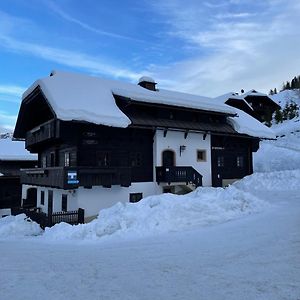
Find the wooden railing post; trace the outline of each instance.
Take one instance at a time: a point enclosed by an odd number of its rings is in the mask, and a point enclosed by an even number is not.
[[[80,208],[78,210],[78,223],[80,224],[84,224],[84,209]]]

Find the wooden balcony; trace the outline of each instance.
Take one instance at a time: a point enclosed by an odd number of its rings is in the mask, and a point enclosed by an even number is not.
[[[162,182],[165,183],[171,184],[172,183],[176,183],[183,182],[187,184],[191,183],[195,185],[196,186],[202,186],[202,175],[196,171],[193,167],[189,166],[180,166],[176,167],[172,166],[173,167],[156,167],[156,180],[158,184]]]
[[[113,185],[120,185],[126,187],[131,185],[131,168],[110,168],[88,167],[50,167],[47,168],[21,169],[21,184],[25,184],[41,186],[47,186],[55,188],[70,189],[75,189],[81,186],[88,187],[97,186],[101,186],[109,188]]]
[[[27,148],[33,147],[31,146],[38,144],[54,139],[58,137],[57,131],[58,127],[58,122],[60,121],[55,120],[51,120],[33,129],[26,133],[26,137],[25,146]]]

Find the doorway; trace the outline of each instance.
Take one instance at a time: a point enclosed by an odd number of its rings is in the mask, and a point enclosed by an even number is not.
[[[173,150],[164,150],[162,154],[162,165],[165,167],[170,167],[175,166],[175,154]]]

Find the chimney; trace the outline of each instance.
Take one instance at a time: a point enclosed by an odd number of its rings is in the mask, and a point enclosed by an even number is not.
[[[144,88],[148,89],[149,90],[156,91],[156,87],[155,87],[157,83],[150,77],[144,76],[140,78],[138,84],[139,85]]]

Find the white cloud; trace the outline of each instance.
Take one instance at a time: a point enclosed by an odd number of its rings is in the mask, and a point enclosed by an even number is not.
[[[140,40],[127,36],[101,30],[90,25],[80,20],[75,18],[60,8],[58,5],[51,1],[45,1],[45,4],[53,10],[54,12],[67,21],[75,24],[86,30],[90,31],[90,32],[109,37],[113,38],[131,40],[136,41],[140,41]]]
[[[191,0],[186,2],[184,6],[179,1],[174,0],[170,1],[164,1],[162,5],[156,4],[155,8],[160,10],[170,28],[169,34],[176,36],[192,46],[193,52],[189,59],[174,63],[168,66],[152,68],[155,78],[173,78],[174,82],[167,87],[206,95],[215,96],[230,91],[238,91],[242,88],[247,90],[253,88],[267,92],[271,88],[281,84],[281,82],[299,74],[300,59],[299,55],[300,43],[300,33],[297,29],[299,23],[300,5],[292,1],[270,0],[264,4],[264,11],[259,6],[255,12],[256,17],[252,17],[253,11],[249,12],[249,19],[244,6],[240,6],[244,15],[240,18],[220,18],[220,13],[224,14],[224,7],[230,11],[229,3],[222,2],[220,7],[213,7],[213,3],[206,5],[206,9],[200,8],[199,2]],[[234,1],[234,5],[242,5],[243,1]]]
[[[129,69],[125,66],[116,66],[106,58],[99,56],[92,56],[78,51],[74,51],[57,47],[53,47],[41,44],[37,42],[30,42],[28,37],[25,42],[23,38],[17,38],[15,37],[21,30],[26,32],[28,30],[35,31],[35,25],[31,22],[25,19],[15,17],[0,11],[0,47],[7,49],[12,52],[30,55],[67,66],[83,69],[91,73],[107,75],[116,78],[124,78],[136,81],[142,74]]]
[[[26,88],[18,86],[12,85],[0,85],[0,94],[9,95],[13,96],[20,97],[25,90]]]
[[[116,67],[111,64],[106,64],[100,61],[104,60],[100,57],[90,56],[84,53],[67,50],[58,48],[50,47],[38,44],[28,42],[20,41],[9,36],[4,35],[0,35],[0,41],[1,46],[13,51],[23,54],[28,54],[51,61],[67,66],[80,68],[92,73],[109,75],[109,76],[117,78],[127,78],[131,80],[136,80],[142,75],[136,72],[120,67]]]

